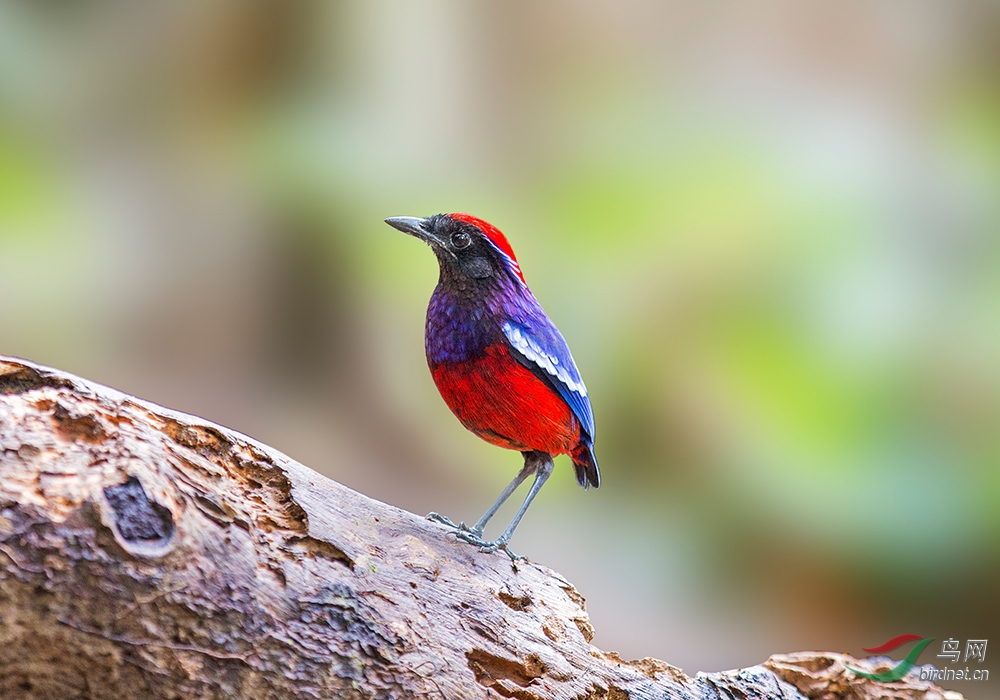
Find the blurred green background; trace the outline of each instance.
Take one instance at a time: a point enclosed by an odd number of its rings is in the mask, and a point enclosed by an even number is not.
[[[462,429],[436,393],[423,359],[422,317],[438,271],[430,251],[381,223],[384,217],[468,210],[506,231],[533,291],[565,334],[591,391],[605,486],[583,494],[564,460],[517,533],[513,549],[564,573],[587,597],[600,648],[663,658],[692,672],[750,665],[780,650],[827,649],[855,653],[903,632],[964,640],[1000,632],[1000,63],[1000,5],[989,0],[865,2],[359,2],[50,0],[0,3],[0,351],[50,364],[242,430],[359,491],[420,514],[435,509],[466,520],[476,519],[520,466],[520,456],[489,446]],[[959,686],[971,698],[986,697],[992,682]]]

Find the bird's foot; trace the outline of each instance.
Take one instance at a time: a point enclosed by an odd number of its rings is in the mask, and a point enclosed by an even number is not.
[[[449,518],[436,512],[430,512],[425,517],[426,520],[437,522],[453,528],[458,528],[458,525],[456,524]]]
[[[435,512],[430,512],[425,518],[425,519],[440,523],[462,532],[473,533],[476,532],[462,521],[457,524],[448,517]]]
[[[507,541],[503,538],[491,541],[482,540],[481,533],[477,533],[471,531],[461,531],[455,534],[460,539],[471,544],[478,546],[481,552],[490,553],[501,550],[509,556],[512,562],[514,562],[525,559],[525,557],[514,553],[507,547]]]
[[[429,512],[424,519],[440,523],[452,528],[459,529],[459,525],[455,523],[448,517],[435,512]]]

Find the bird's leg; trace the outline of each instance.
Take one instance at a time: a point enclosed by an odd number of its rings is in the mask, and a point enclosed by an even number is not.
[[[525,458],[525,464],[519,472],[503,491],[494,503],[469,531],[469,533],[481,539],[485,527],[495,514],[524,481],[527,477],[536,471],[537,466],[531,459]]]
[[[459,532],[458,536],[464,540],[480,546],[481,551],[492,552],[502,548],[514,561],[523,558],[507,549],[507,545],[519,523],[533,500],[552,472],[554,464],[550,455],[539,452],[527,453],[525,466],[515,481],[518,485],[530,472],[535,472],[535,479],[521,507],[505,531],[495,541],[484,541],[473,532],[467,533]],[[492,516],[498,506],[494,506],[486,515]],[[510,493],[505,492],[501,497],[509,497]],[[509,485],[508,490],[514,491]],[[513,481],[511,486],[516,487]]]
[[[484,528],[488,522],[527,477],[535,471],[536,465],[526,457],[525,465],[500,495],[497,500],[472,528],[461,522],[457,524],[448,517],[435,512],[429,513],[425,518],[471,534],[477,538],[481,538]]]

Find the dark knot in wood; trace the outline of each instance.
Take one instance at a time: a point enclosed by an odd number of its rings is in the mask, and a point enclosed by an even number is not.
[[[173,535],[174,529],[173,517],[169,509],[148,498],[141,483],[135,476],[131,476],[124,483],[104,488],[103,492],[113,514],[116,528],[123,539],[129,542],[164,546]]]

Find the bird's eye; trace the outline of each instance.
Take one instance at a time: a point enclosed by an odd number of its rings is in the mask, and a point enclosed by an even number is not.
[[[463,249],[469,246],[471,242],[471,237],[466,233],[462,232],[458,232],[451,235],[451,242],[454,248],[459,249]]]

